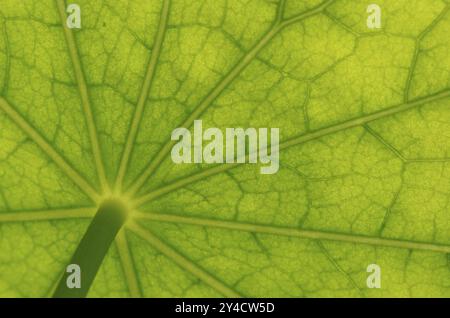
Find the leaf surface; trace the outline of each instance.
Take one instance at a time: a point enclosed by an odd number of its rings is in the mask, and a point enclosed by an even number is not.
[[[450,297],[450,53],[450,4],[448,0],[380,1],[383,29],[369,30],[366,25],[368,0],[250,1],[125,1],[2,0],[0,14],[0,297],[50,297],[102,201],[111,196],[131,206],[127,221],[109,249],[88,295],[94,297]],[[280,127],[280,172],[261,176],[259,164],[213,165],[201,164],[175,165],[170,158],[170,134],[175,127],[191,127],[195,119],[202,119],[204,127]],[[82,7],[82,29],[65,29],[66,5],[73,2]],[[382,270],[382,289],[368,289],[366,284],[368,264],[378,264]]]

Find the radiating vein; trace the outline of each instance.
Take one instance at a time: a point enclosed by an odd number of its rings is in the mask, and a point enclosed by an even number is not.
[[[76,264],[81,268],[82,274],[82,282],[79,288],[71,288],[67,283],[67,279],[70,279],[71,272],[65,272],[61,278],[58,285],[53,294],[53,298],[82,298],[86,297],[105,258],[108,251],[113,243],[115,238],[125,223],[129,212],[128,207],[121,202],[115,199],[111,199],[103,202],[99,207],[71,258],[68,264]]]
[[[403,162],[407,162],[407,159],[403,156],[401,152],[388,142],[377,132],[368,125],[363,125],[364,129],[375,139]]]
[[[285,9],[286,5],[286,0],[280,0],[277,11],[276,23],[280,23],[283,19]]]
[[[14,123],[23,130],[26,135],[37,144],[46,155],[50,157],[57,166],[87,195],[94,201],[98,201],[99,197],[95,189],[71,166],[40,134],[37,130],[33,127],[4,99],[0,96],[0,109],[3,110]]]
[[[300,21],[315,15],[323,11],[333,3],[337,0],[326,0],[321,4],[314,8],[306,12],[301,13],[297,15],[295,15],[285,20],[280,24],[280,28],[283,28]]]
[[[48,290],[45,294],[45,298],[51,298],[55,291],[61,278],[64,274],[65,270],[65,268],[62,268],[58,274],[55,279],[50,286]]]
[[[346,234],[316,230],[303,230],[296,228],[276,226],[239,222],[232,221],[216,220],[203,218],[172,215],[136,212],[136,219],[145,219],[154,221],[165,222],[180,224],[186,224],[227,229],[247,232],[304,238],[318,240],[335,241],[378,246],[398,248],[414,250],[422,250],[443,253],[450,253],[450,245],[446,245],[433,243],[428,243],[378,237],[367,236],[352,234]]]
[[[352,128],[365,125],[365,124],[409,110],[422,105],[450,97],[450,89],[440,93],[423,98],[407,103],[402,104],[377,112],[357,118],[346,121],[333,125],[310,132],[280,143],[280,150],[286,149],[298,145],[335,133]],[[140,206],[162,195],[172,192],[185,186],[234,168],[240,165],[238,162],[233,164],[224,164],[212,167],[195,174],[183,178],[161,187],[138,198],[135,202],[136,206]]]
[[[35,211],[11,212],[5,213],[0,213],[0,223],[11,222],[36,221],[54,220],[61,219],[90,218],[94,216],[96,209],[95,207],[92,208],[86,207],[84,208],[53,209],[49,210]]]
[[[413,81],[414,74],[418,60],[420,52],[420,46],[422,41],[427,34],[433,30],[436,25],[443,19],[450,9],[450,5],[446,5],[437,18],[433,20],[431,24],[424,30],[421,33],[418,37],[415,44],[415,48],[410,66],[404,92],[404,101],[408,103],[412,83]]]
[[[128,243],[127,241],[125,229],[122,229],[117,235],[115,239],[116,245],[124,274],[131,297],[135,298],[139,298],[142,296],[137,277],[133,260],[130,252]]]
[[[88,131],[96,168],[98,176],[103,192],[108,191],[108,184],[102,159],[98,136],[89,96],[88,90],[81,62],[74,35],[71,29],[66,26],[66,19],[67,19],[65,11],[66,9],[64,0],[56,0],[57,2],[58,10],[63,28],[65,37],[69,52],[75,75],[81,99],[84,114]]]
[[[260,51],[271,41],[273,37],[279,33],[284,28],[292,23],[301,21],[317,14],[324,10],[329,5],[334,1],[332,0],[328,0],[317,7],[298,16],[282,21],[277,21],[272,27],[240,60],[214,88],[210,92],[194,110],[183,123],[180,124],[180,127],[190,127],[213,102],[242,72],[255,58]],[[133,183],[128,190],[129,195],[135,194],[144,185],[147,180],[165,159],[173,146],[177,142],[169,140],[163,146],[153,159],[139,176]]]
[[[4,76],[3,80],[4,86],[2,89],[2,93],[3,95],[7,92],[9,83],[10,70],[11,66],[11,55],[9,45],[9,38],[7,30],[6,21],[6,20],[0,12],[0,17],[4,18],[2,26],[2,34],[4,38],[5,52],[6,61],[4,63],[5,67],[4,68]]]
[[[241,297],[238,293],[225,284],[214,277],[199,266],[184,256],[161,240],[148,230],[143,228],[136,223],[130,222],[127,226],[129,229],[152,245],[156,249],[161,253],[170,259],[179,266],[193,275],[206,284],[210,286],[225,296],[234,298]]]
[[[170,0],[164,0],[161,12],[159,25],[147,70],[139,98],[131,124],[124,150],[120,164],[117,178],[115,186],[116,190],[120,191],[124,179],[138,131],[144,110],[146,102],[150,92],[151,87],[157,66],[163,43],[167,26],[169,14]]]

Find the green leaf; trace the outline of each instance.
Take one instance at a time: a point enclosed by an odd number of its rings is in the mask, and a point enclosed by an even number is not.
[[[85,286],[89,297],[213,297],[229,296],[272,297],[450,297],[450,39],[450,2],[446,0],[377,0],[382,10],[382,29],[369,30],[366,25],[368,0],[248,1],[203,0],[119,1],[84,0],[72,1],[81,7],[82,29],[65,28],[67,3],[62,0],[2,0],[0,14],[0,297],[51,297],[63,285],[66,266],[73,260],[89,265],[94,284]],[[280,169],[276,175],[261,175],[259,164],[174,164],[170,157],[170,134],[176,127],[191,127],[195,119],[202,119],[204,127],[280,127]],[[377,264],[381,269],[381,288],[367,288],[368,265]],[[127,219],[110,225],[106,219],[119,204]],[[101,207],[112,199],[119,203],[106,212]]]

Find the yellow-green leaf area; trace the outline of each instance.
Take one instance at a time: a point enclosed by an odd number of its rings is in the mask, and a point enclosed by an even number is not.
[[[313,0],[307,1],[285,0],[132,0],[2,0],[0,7],[0,297],[52,297],[73,255],[77,254],[105,201],[120,204],[125,220],[112,236],[86,297],[450,297],[450,39],[450,4],[448,0]],[[175,164],[171,158],[171,132],[181,126],[193,131],[194,120],[201,119],[204,127],[280,128],[280,166],[277,174],[260,174],[261,164]],[[381,28],[369,29],[367,6],[375,3],[381,8]],[[81,28],[69,28],[66,24],[69,4],[80,6]],[[369,288],[367,267],[375,263],[381,268],[381,288]]]

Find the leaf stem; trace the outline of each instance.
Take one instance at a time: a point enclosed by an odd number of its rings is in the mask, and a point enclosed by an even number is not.
[[[65,271],[57,287],[53,296],[55,298],[81,298],[86,296],[93,282],[106,254],[115,238],[118,232],[124,224],[126,219],[127,211],[126,207],[120,202],[114,200],[110,200],[104,202],[100,207],[94,218],[77,248],[69,264],[77,264],[80,268],[80,278],[81,284],[80,288],[69,288],[67,282],[68,278],[73,274]]]

